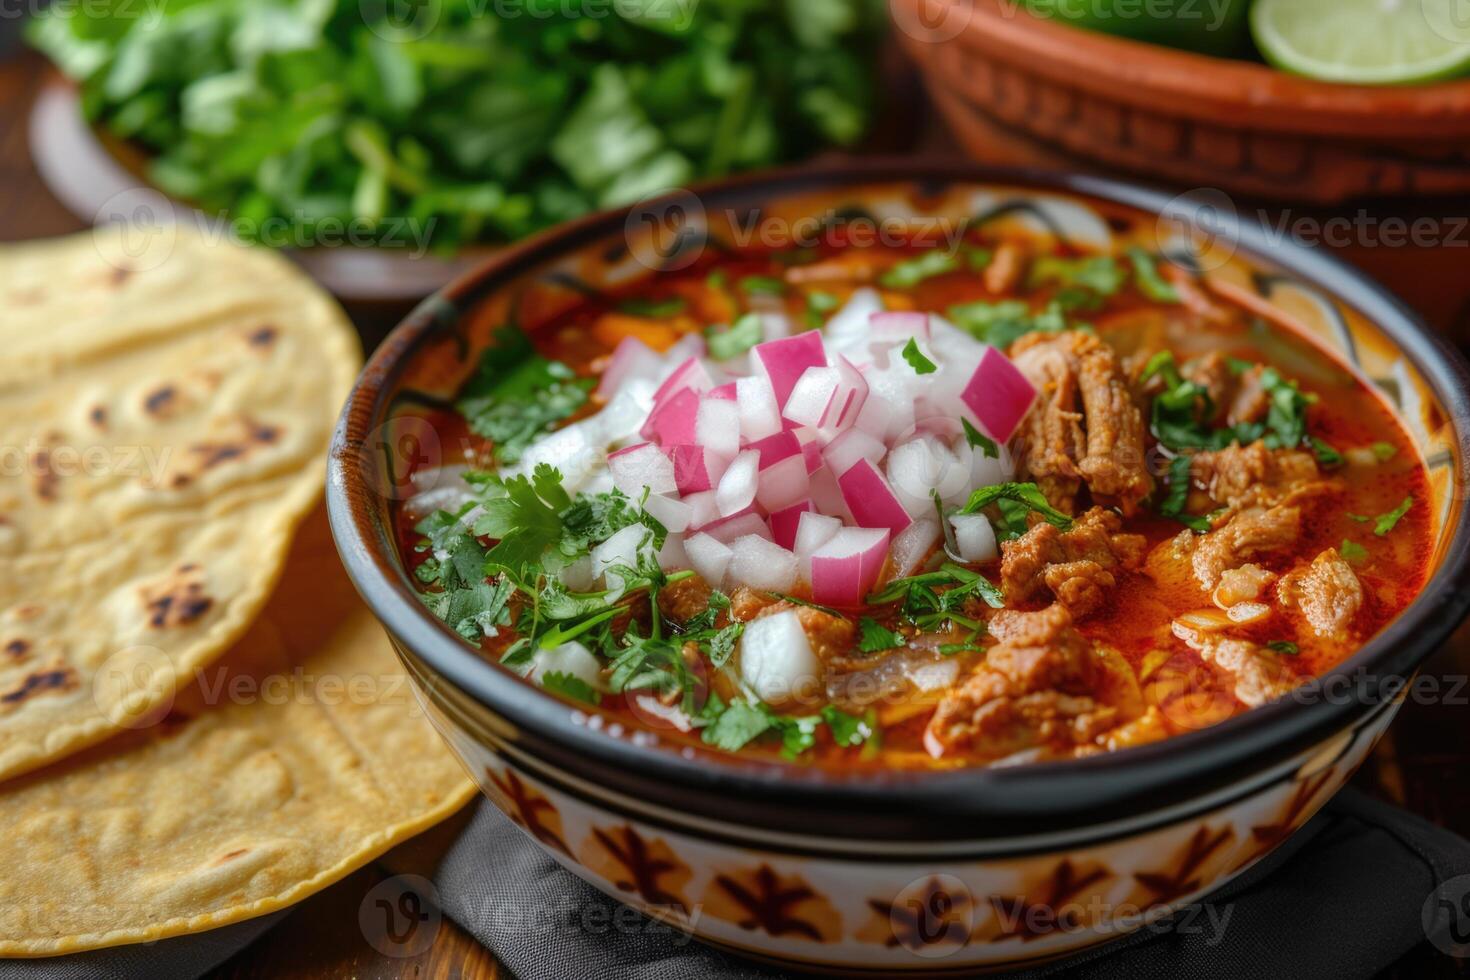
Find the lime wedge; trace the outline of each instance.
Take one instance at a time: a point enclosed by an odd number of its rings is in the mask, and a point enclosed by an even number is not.
[[[1410,84],[1453,77],[1470,71],[1470,0],[1257,0],[1250,13],[1251,27],[1257,46],[1268,61],[1284,70],[1320,80],[1358,84]]]

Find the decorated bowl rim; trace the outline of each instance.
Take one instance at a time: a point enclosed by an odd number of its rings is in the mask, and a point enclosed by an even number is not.
[[[1395,693],[1470,610],[1470,521],[1458,519],[1434,572],[1412,605],[1349,659],[1322,677],[1349,683],[1356,697],[1299,702],[1287,697],[1203,729],[1135,748],[1080,759],[1004,767],[918,772],[893,770],[857,773],[740,758],[713,759],[637,744],[578,722],[576,710],[482,658],[424,606],[398,560],[383,501],[360,464],[370,436],[388,417],[392,391],[418,350],[474,303],[528,272],[620,233],[634,207],[658,208],[655,200],[566,223],[504,250],[418,305],[371,356],[335,429],[326,485],[331,524],[340,556],[358,590],[389,633],[435,673],[498,718],[503,737],[592,782],[718,819],[738,819],[769,826],[809,825],[815,812],[823,815],[822,834],[871,838],[901,831],[944,840],[1084,827],[1172,806],[1237,783],[1350,727]],[[744,205],[852,186],[973,184],[1006,186],[1097,199],[1159,215],[1183,213],[1171,195],[1128,182],[1084,175],[894,158],[754,173],[673,192],[666,202],[694,193],[704,204]],[[1424,376],[1454,429],[1456,447],[1470,446],[1470,369],[1465,360],[1384,287],[1339,259],[1297,243],[1275,241],[1259,223],[1241,220],[1234,245],[1241,254],[1285,269],[1358,311],[1387,336]],[[1454,492],[1466,486],[1464,452],[1454,460]]]

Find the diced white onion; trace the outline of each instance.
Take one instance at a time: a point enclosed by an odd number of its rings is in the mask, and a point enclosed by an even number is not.
[[[811,649],[808,639],[795,612],[788,611],[752,620],[746,626],[740,640],[740,666],[742,679],[764,701],[777,704],[800,700],[822,690],[822,665]]]

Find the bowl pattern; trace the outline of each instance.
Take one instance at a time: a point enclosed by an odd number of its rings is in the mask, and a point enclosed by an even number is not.
[[[1166,929],[1214,934],[1228,926],[1229,905],[1207,902],[1207,896],[1269,855],[1301,827],[1339,790],[1368,754],[1402,703],[1391,702],[1311,750],[1274,764],[1258,778],[1225,788],[1219,802],[1175,820],[1156,814],[1077,837],[999,838],[948,848],[896,848],[891,841],[843,841],[838,848],[814,826],[809,833],[772,839],[741,824],[693,821],[578,778],[519,751],[503,720],[450,692],[405,645],[396,642],[429,718],[488,798],[556,861],[605,894],[642,912],[660,924],[745,956],[813,969],[884,973],[1003,970],[1065,957],[1175,916]]]
[[[1328,258],[1272,242],[1209,199],[1176,200],[1107,181],[1037,175],[879,163],[863,168],[751,178],[589,219],[527,244],[421,305],[374,357],[339,429],[328,487],[334,530],[350,574],[393,638],[429,716],[486,794],[555,859],[606,893],[706,941],[767,960],[853,972],[999,969],[1064,956],[1123,935],[1204,897],[1280,846],[1342,786],[1389,723],[1419,662],[1465,616],[1467,532],[1461,519],[1467,386],[1456,355],[1436,343],[1395,301]],[[1076,762],[946,774],[852,788],[797,769],[692,762],[600,717],[556,700],[483,660],[421,606],[393,550],[390,503],[415,490],[401,465],[408,456],[433,463],[455,457],[418,412],[451,396],[501,323],[536,329],[582,295],[686,263],[698,250],[806,227],[822,231],[836,218],[907,229],[1010,222],[1083,250],[1113,251],[1137,243],[1197,270],[1209,287],[1269,321],[1290,325],[1360,373],[1399,414],[1430,468],[1436,575],[1424,594],[1395,624],[1325,679],[1347,682],[1334,701],[1326,682],[1299,705],[1288,699],[1161,744]],[[1018,815],[1005,807],[1022,798],[1048,801]]]

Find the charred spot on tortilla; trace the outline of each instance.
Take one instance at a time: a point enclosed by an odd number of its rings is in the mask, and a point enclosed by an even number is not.
[[[279,336],[279,329],[274,324],[265,324],[251,331],[247,337],[247,343],[252,347],[259,349],[269,349],[274,345]]]
[[[57,499],[59,476],[54,470],[52,464],[52,451],[48,446],[33,451],[30,458],[33,489],[37,497],[44,501],[53,502]]]
[[[242,856],[249,853],[249,848],[240,848],[232,851],[220,856],[215,863],[216,866],[221,866]]]
[[[8,691],[0,693],[0,705],[14,705],[24,701],[36,694],[47,692],[63,692],[76,688],[75,674],[70,668],[38,671],[29,675],[17,686]]]
[[[120,288],[130,279],[134,272],[133,268],[126,266],[116,266],[111,271],[109,277],[109,282],[113,288]]]
[[[38,604],[28,604],[16,608],[12,614],[15,620],[21,622],[34,620],[40,617],[44,612],[44,607]]]
[[[178,398],[178,391],[172,384],[159,387],[146,396],[144,402],[144,408],[147,413],[156,417],[168,415],[177,408]]]
[[[189,625],[204,616],[213,606],[214,600],[204,592],[205,585],[202,572],[196,564],[186,564],[178,568],[172,575],[161,582],[142,589],[142,597],[150,626],[157,629],[169,629]]]
[[[4,649],[6,656],[15,661],[20,661],[26,657],[30,651],[31,646],[28,640],[17,638],[9,641],[5,644]]]
[[[105,430],[108,425],[108,412],[106,407],[100,404],[92,406],[88,414],[89,420],[94,427],[100,430]]]

